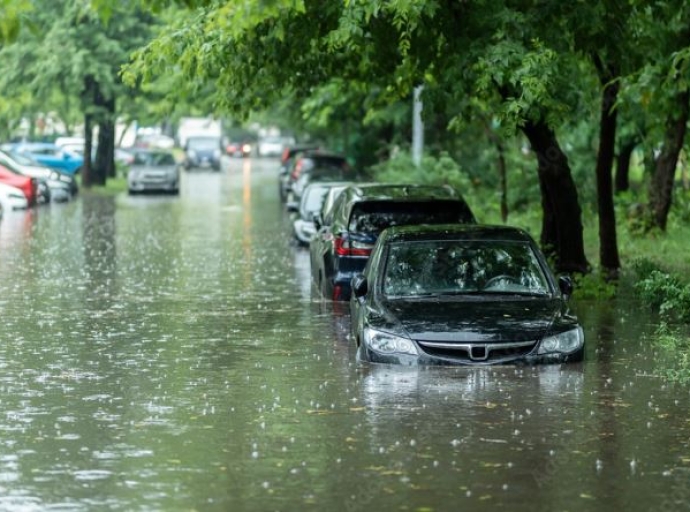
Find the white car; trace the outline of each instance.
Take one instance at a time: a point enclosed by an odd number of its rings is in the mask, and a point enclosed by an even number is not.
[[[0,204],[4,214],[18,209],[27,209],[29,205],[26,195],[18,188],[0,182]]]
[[[281,156],[285,146],[285,140],[281,137],[266,137],[259,140],[257,144],[257,151],[258,155],[263,157],[266,156]]]

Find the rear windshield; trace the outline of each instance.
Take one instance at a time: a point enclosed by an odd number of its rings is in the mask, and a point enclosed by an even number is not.
[[[465,202],[436,200],[436,201],[419,202],[409,201],[402,202],[388,201],[363,202],[355,205],[349,219],[348,229],[351,232],[378,233],[384,229],[392,226],[401,225],[458,223],[474,223],[474,218]]]

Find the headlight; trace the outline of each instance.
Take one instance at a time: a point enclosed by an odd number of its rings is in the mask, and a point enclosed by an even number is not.
[[[577,328],[544,338],[541,342],[538,350],[538,354],[555,353],[553,352],[566,353],[571,353],[581,348],[584,343],[584,335],[581,327],[577,327]]]
[[[247,154],[251,152],[251,145],[247,144],[244,144],[242,147],[242,151]]]
[[[191,149],[187,151],[188,157],[192,159],[196,158],[197,155],[195,150]]]
[[[214,150],[213,154],[215,158],[220,158],[221,156],[221,150],[219,149],[215,149],[217,150]]]
[[[377,352],[385,354],[401,353],[406,354],[417,355],[418,353],[414,344],[410,339],[371,329],[365,329],[364,336],[364,342],[368,347]]]

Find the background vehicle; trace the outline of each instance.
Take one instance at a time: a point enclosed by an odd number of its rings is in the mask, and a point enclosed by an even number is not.
[[[287,209],[295,214],[293,221],[293,233],[296,241],[307,246],[317,231],[314,222],[314,217],[321,211],[325,197],[332,191],[341,191],[353,183],[349,182],[316,182],[308,185],[301,197],[299,204],[292,202],[287,204]]]
[[[306,144],[308,145],[294,145],[285,147],[281,156],[281,161],[278,178],[278,184],[280,200],[284,202],[287,200],[287,196],[289,189],[288,185],[289,177],[289,172],[297,155],[303,152],[318,149],[318,146]]]
[[[223,134],[221,121],[212,118],[204,117],[184,117],[179,120],[177,132],[177,142],[180,148],[186,148],[190,137],[204,137],[221,139]],[[220,144],[217,146],[220,148]]]
[[[333,174],[341,173],[341,179],[352,179],[346,176],[351,170],[345,156],[320,150],[307,150],[295,154],[293,158],[289,161],[285,170],[285,174],[279,179],[281,191],[281,198],[286,201],[293,191],[293,187],[295,183],[300,177],[302,173],[307,173],[316,168],[327,169],[332,169]]]
[[[28,200],[24,192],[20,189],[14,186],[12,186],[0,181],[0,203],[4,214],[13,210],[24,209],[28,208],[29,204]]]
[[[3,145],[2,149],[15,153],[24,155],[43,165],[66,173],[72,175],[79,172],[83,164],[83,157],[77,154],[50,143],[17,143],[13,144]]]
[[[28,157],[20,154],[7,152],[0,150],[0,164],[12,171],[18,174],[35,178],[41,183],[42,181],[49,190],[49,198],[46,200],[61,201],[67,201],[77,192],[78,188],[75,177],[39,164]],[[45,199],[45,191],[43,194]]]
[[[305,188],[313,183],[344,182],[344,181],[355,182],[359,180],[359,175],[352,169],[348,166],[332,167],[314,167],[301,173],[299,177],[293,184],[289,196],[288,201],[299,202]]]
[[[350,304],[353,334],[359,360],[412,365],[421,364],[446,364],[481,365],[520,362],[562,362],[583,360],[585,337],[576,317],[569,311],[567,300],[573,289],[568,278],[556,279],[534,240],[523,230],[509,226],[455,225],[407,226],[386,229],[379,238],[363,274],[353,279]]]
[[[185,147],[185,154],[184,165],[185,169],[190,170],[194,168],[211,168],[219,172],[221,164],[221,145],[222,141],[220,137],[210,136],[194,136],[187,139]]]
[[[475,223],[475,218],[466,202],[450,187],[400,184],[396,185],[373,183],[349,186],[342,191],[325,219],[316,219],[317,232],[310,242],[310,255],[312,279],[320,293],[325,297],[334,300],[348,300],[350,295],[350,281],[354,274],[362,272],[379,233],[386,228],[397,225],[416,224]]]
[[[0,165],[0,182],[20,189],[27,199],[27,206],[31,207],[36,204],[38,199],[37,190],[38,185],[36,179],[14,173],[3,166]]]
[[[244,141],[231,141],[226,144],[226,152],[229,156],[238,157],[249,157],[252,151],[252,147],[251,143]]]
[[[261,157],[274,157],[281,156],[286,144],[284,138],[279,136],[269,136],[261,138],[257,141],[257,155]]]
[[[152,191],[166,192],[174,194],[179,194],[179,166],[171,152],[160,150],[148,150],[142,149],[133,152],[134,159],[131,165],[127,175],[128,190],[130,194]]]

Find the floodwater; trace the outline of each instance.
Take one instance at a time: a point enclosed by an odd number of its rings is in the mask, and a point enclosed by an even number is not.
[[[356,365],[348,338],[349,320],[344,309],[311,297],[308,252],[292,246],[278,198],[275,160],[233,160],[224,172],[185,172],[181,197],[154,196],[80,197],[71,203],[9,214],[0,223],[0,489],[0,511],[420,511],[492,510],[529,511],[688,510],[690,501],[690,404],[688,387],[669,383],[654,375],[669,362],[648,344],[656,325],[644,307],[628,300],[573,304],[584,324],[588,343],[586,363],[564,366],[480,369],[410,369]]]

